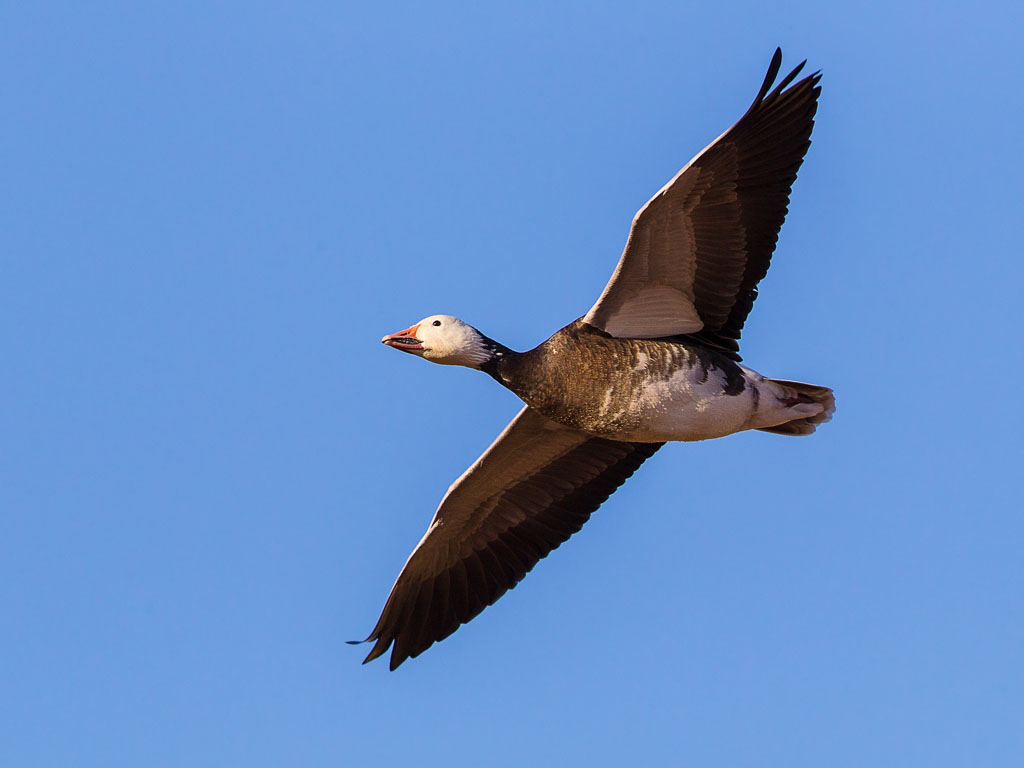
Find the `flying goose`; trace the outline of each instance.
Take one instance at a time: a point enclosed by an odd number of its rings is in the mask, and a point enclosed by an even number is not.
[[[770,261],[785,216],[791,187],[808,147],[820,89],[818,72],[792,85],[803,62],[770,91],[781,66],[781,50],[776,50],[758,95],[740,120],[699,154],[636,213],[623,255],[605,289],[590,311],[529,352],[515,352],[453,316],[436,315],[382,339],[383,344],[433,362],[483,370],[527,404],[485,452],[448,490],[428,529],[399,574],[368,642],[375,642],[365,661],[382,656],[392,645],[391,670],[452,633],[517,584],[536,563],[582,527],[593,511],[666,441],[697,441],[754,429],[786,435],[807,435],[832,416],[835,400],[827,387],[767,378],[740,364],[738,339]]]

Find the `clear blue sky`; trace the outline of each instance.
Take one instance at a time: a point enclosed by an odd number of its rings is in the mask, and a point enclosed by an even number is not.
[[[910,3],[559,3],[550,5],[202,2],[5,3],[0,14],[0,516],[0,764],[7,766],[557,765],[944,766],[1024,764],[1024,515],[1021,502],[1022,344],[1020,325],[1024,13],[1018,4]],[[772,268],[744,335],[745,360],[768,375],[834,386],[837,418],[809,440],[753,434],[663,449],[595,515],[586,528],[478,619],[394,674],[342,642],[368,632],[398,571],[445,490],[519,408],[517,399],[481,373],[429,365],[381,346],[379,338],[432,313],[455,313],[512,348],[527,349],[587,310],[611,274],[637,207],[746,109],[776,48],[825,72],[817,125]]]

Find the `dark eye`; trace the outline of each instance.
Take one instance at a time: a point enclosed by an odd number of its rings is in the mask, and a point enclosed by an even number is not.
[[[434,326],[439,326],[441,325],[441,321],[439,320],[434,320],[432,324]]]

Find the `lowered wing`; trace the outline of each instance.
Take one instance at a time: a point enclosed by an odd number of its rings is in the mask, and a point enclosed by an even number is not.
[[[582,527],[593,511],[663,444],[618,442],[595,437],[552,421],[526,406],[488,449],[449,489],[426,533],[399,574],[376,626],[366,640],[376,641],[365,661],[382,656],[393,643],[391,670],[451,634],[516,585],[536,563]]]

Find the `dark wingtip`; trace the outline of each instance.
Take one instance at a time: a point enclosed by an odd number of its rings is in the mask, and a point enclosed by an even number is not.
[[[782,57],[781,47],[777,47],[774,53],[767,72],[761,87],[748,112],[756,108],[761,102],[771,87],[781,67]]]
[[[365,664],[383,655],[392,644],[390,640],[385,644],[379,637],[376,643],[362,663]],[[368,641],[372,640],[372,637],[367,640]]]
[[[807,63],[806,59],[799,64],[772,90],[772,86],[781,68],[782,58],[781,48],[776,48],[761,88],[746,114],[754,112],[764,101],[778,96],[785,88],[791,84]],[[812,80],[815,85],[821,77],[820,70],[810,75],[807,79]]]
[[[355,646],[371,642],[376,639],[377,642],[366,657],[361,663],[365,664],[383,655],[391,644],[390,642],[382,646],[381,639],[375,638],[372,634],[364,640],[349,640],[344,642],[349,645]],[[395,668],[392,665],[392,670]]]
[[[793,81],[807,63],[806,58],[792,70],[774,89],[768,98],[771,98],[779,94]]]

